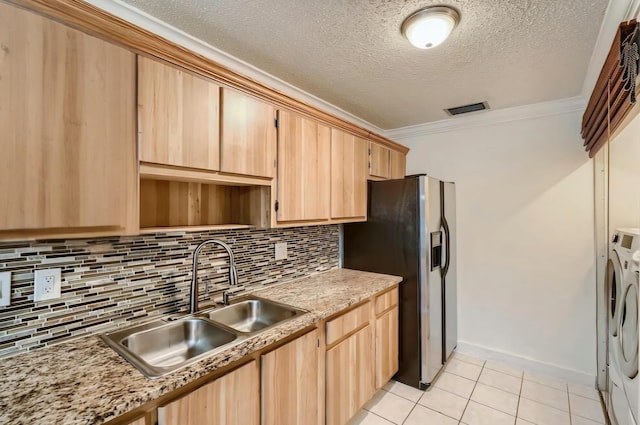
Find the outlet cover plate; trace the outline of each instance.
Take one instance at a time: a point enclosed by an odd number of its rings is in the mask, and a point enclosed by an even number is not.
[[[287,259],[287,245],[286,241],[281,243],[276,243],[275,246],[275,260],[282,260]]]
[[[0,272],[0,307],[10,306],[11,296],[11,272]]]
[[[36,302],[56,299],[61,297],[61,268],[52,268],[54,269],[36,270],[34,276],[34,301]]]

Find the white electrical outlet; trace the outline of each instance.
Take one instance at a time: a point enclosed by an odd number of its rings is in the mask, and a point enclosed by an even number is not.
[[[34,288],[34,301],[36,302],[60,298],[61,294],[61,268],[52,268],[54,269],[36,270],[34,278],[35,283]]]
[[[276,243],[275,246],[275,260],[282,260],[287,259],[287,244],[288,243],[285,242],[281,243]]]
[[[0,307],[9,306],[11,299],[11,272],[2,272],[0,275]]]

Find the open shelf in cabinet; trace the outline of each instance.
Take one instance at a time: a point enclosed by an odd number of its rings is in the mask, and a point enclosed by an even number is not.
[[[142,177],[140,181],[140,234],[176,231],[216,230],[255,227],[267,227],[269,223],[270,186],[234,185],[228,183],[181,181]]]

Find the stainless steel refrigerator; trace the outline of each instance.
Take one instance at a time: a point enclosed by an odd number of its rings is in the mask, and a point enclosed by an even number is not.
[[[434,379],[457,344],[456,251],[455,184],[420,175],[395,180],[368,182],[368,222],[345,224],[343,230],[343,266],[347,268],[402,276],[405,280],[400,284],[399,323],[399,370],[394,379],[417,388],[426,388]]]

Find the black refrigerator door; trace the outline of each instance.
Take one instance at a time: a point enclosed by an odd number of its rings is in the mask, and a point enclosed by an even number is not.
[[[345,268],[397,275],[405,278],[399,287],[399,370],[394,379],[409,385],[419,388],[421,373],[419,287],[418,283],[419,261],[419,176],[396,180],[369,182],[368,189],[368,221],[364,223],[352,223],[344,225],[343,262]]]

